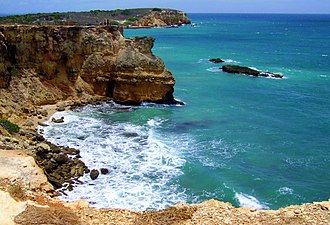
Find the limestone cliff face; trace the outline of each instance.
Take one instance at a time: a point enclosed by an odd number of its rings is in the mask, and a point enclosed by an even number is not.
[[[40,92],[46,92],[48,97],[35,95],[33,100],[37,104],[45,104],[60,99],[64,99],[70,96],[77,96],[85,94],[108,96],[121,103],[139,104],[143,101],[166,103],[174,103],[173,88],[175,81],[171,73],[166,69],[162,60],[152,54],[151,50],[154,42],[154,38],[142,37],[130,39],[122,37],[122,28],[107,26],[102,27],[96,26],[50,26],[9,25],[0,27],[0,91],[9,90],[20,85],[25,87],[29,90],[40,90]],[[25,100],[30,101],[29,97],[36,93],[20,93]]]
[[[133,27],[145,27],[166,26],[175,25],[190,24],[191,22],[186,13],[182,11],[174,10],[162,10],[160,11],[154,11],[135,22],[132,26]]]

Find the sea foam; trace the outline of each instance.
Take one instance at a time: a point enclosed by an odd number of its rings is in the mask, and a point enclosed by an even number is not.
[[[239,201],[240,207],[246,208],[257,209],[269,209],[269,207],[264,204],[260,203],[255,197],[242,193],[235,193],[235,198]]]
[[[180,156],[179,152],[170,145],[171,142],[164,139],[157,133],[157,130],[165,121],[154,117],[143,124],[117,120],[113,121],[105,114],[95,114],[95,110],[91,107],[79,112],[65,112],[57,113],[53,116],[58,117],[64,116],[65,123],[57,124],[48,122],[49,126],[44,128],[44,136],[50,141],[59,145],[80,148],[82,159],[90,169],[96,169],[105,168],[109,169],[110,173],[106,175],[100,175],[96,180],[92,181],[87,174],[79,179],[84,183],[75,186],[73,191],[65,193],[68,195],[59,196],[64,200],[70,200],[84,199],[91,203],[94,207],[102,207],[123,208],[135,210],[161,209],[177,203],[186,201],[186,195],[173,180],[182,174],[181,168],[185,163],[184,158]],[[112,114],[111,109],[107,113]]]

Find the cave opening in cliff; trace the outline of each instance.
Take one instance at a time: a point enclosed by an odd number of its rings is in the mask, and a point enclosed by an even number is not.
[[[108,91],[107,96],[111,98],[113,97],[113,94],[115,86],[115,81],[113,80],[111,80],[108,85]]]

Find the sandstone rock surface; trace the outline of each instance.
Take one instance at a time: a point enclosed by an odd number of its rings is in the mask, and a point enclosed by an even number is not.
[[[26,152],[22,151],[6,150],[0,150],[0,181],[6,182],[6,179],[10,183],[15,183],[25,190],[43,191],[47,192],[53,190],[53,188],[48,182],[47,178],[44,174],[43,170],[39,168],[35,162],[33,157],[26,155]]]
[[[20,213],[25,210],[26,206],[26,202],[18,202],[13,199],[8,193],[0,190],[0,216],[1,220],[0,223],[4,225],[15,225],[14,218]]]
[[[154,11],[133,23],[131,27],[159,27],[175,25],[190,24],[191,22],[186,13],[182,11],[174,10],[160,10],[158,11]]]
[[[4,98],[13,99],[13,111],[15,107],[15,101],[26,101],[38,105],[55,103],[70,96],[97,95],[112,97],[117,102],[124,103],[139,104],[143,101],[166,103],[174,103],[173,93],[175,81],[171,73],[165,67],[163,61],[152,53],[154,38],[142,37],[130,39],[122,37],[123,28],[110,26],[44,26],[22,25],[1,25],[0,30],[0,92]]]

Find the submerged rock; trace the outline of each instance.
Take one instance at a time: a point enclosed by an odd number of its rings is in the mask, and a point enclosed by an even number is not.
[[[266,77],[279,78],[283,78],[283,75],[281,74],[277,74],[269,72],[265,72],[254,69],[247,67],[243,66],[231,65],[225,65],[221,67],[223,71],[228,73],[241,74],[249,75],[257,77],[259,76]]]

